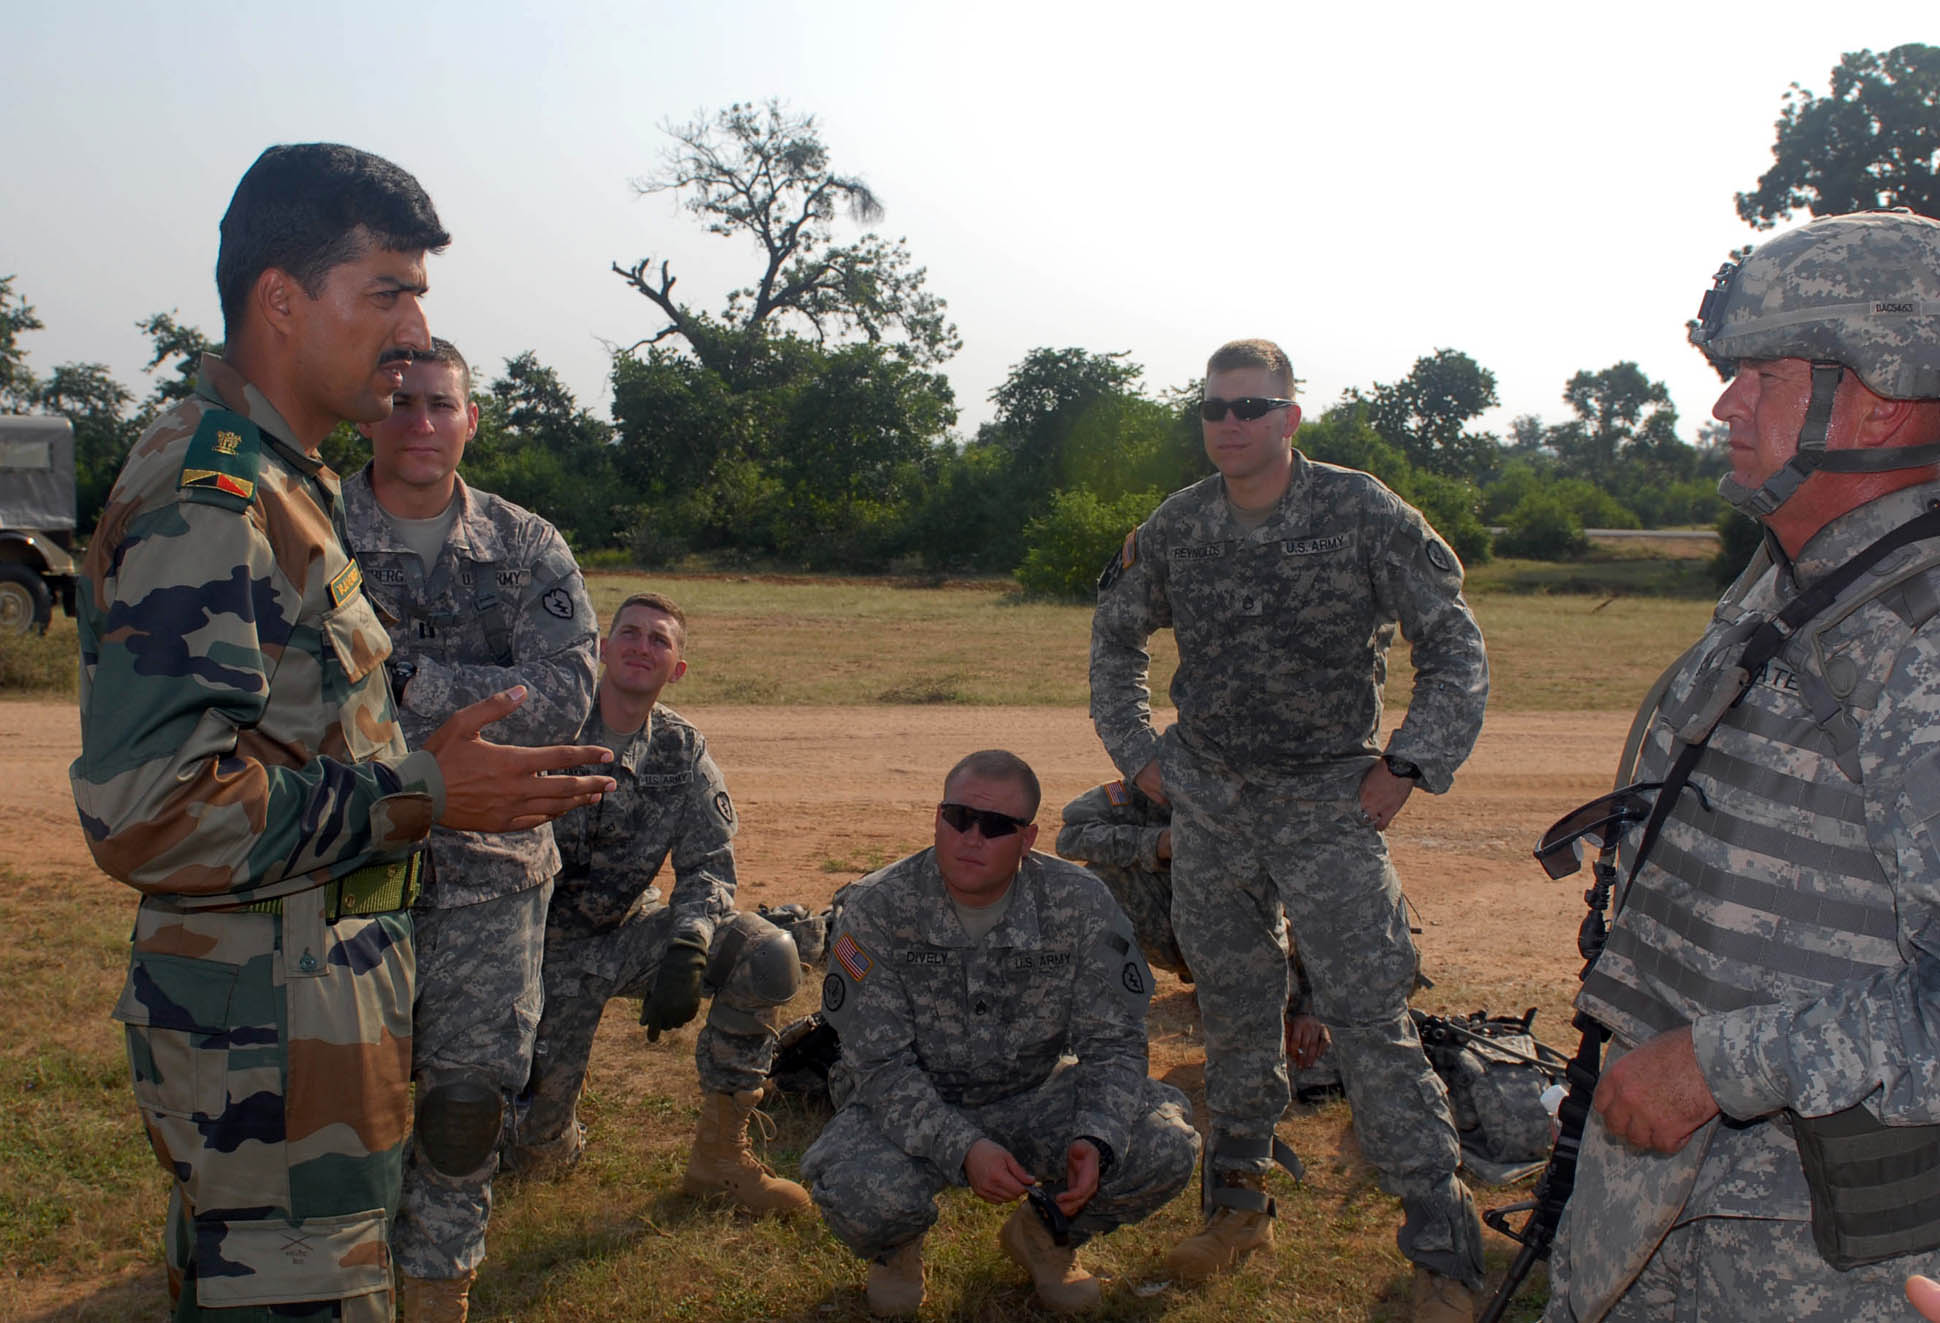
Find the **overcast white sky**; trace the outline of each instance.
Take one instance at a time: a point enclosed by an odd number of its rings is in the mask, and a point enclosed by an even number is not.
[[[646,255],[672,258],[679,291],[706,308],[750,276],[754,254],[707,235],[666,198],[636,198],[627,182],[652,168],[667,145],[664,122],[775,95],[818,117],[838,169],[863,176],[888,204],[881,232],[904,237],[961,330],[965,349],[948,365],[967,436],[1010,367],[1037,345],[1128,352],[1154,388],[1188,382],[1221,340],[1266,334],[1289,349],[1313,407],[1332,405],[1346,387],[1396,379],[1436,347],[1463,349],[1499,377],[1498,432],[1519,412],[1560,420],[1567,376],[1629,358],[1670,385],[1688,439],[1719,388],[1682,329],[1726,251],[1754,237],[1731,202],[1767,168],[1781,95],[1793,80],[1822,93],[1841,53],[1933,37],[1932,3],[1817,4],[1267,4],[865,3],[508,3],[420,0],[397,6],[69,3],[1,11],[0,266],[47,324],[26,339],[32,369],[96,359],[143,394],[141,317],[164,309],[220,335],[212,272],[219,219],[238,176],[270,142],[338,139],[391,157],[423,180],[456,242],[432,267],[431,322],[491,376],[508,356],[531,348],[603,414],[609,342],[631,343],[661,326],[652,307],[607,270]]]

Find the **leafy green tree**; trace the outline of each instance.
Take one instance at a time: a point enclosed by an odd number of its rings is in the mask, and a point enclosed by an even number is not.
[[[1505,556],[1551,560],[1574,559],[1586,553],[1589,545],[1581,519],[1565,502],[1549,491],[1541,490],[1527,495],[1505,518],[1505,531],[1495,541],[1496,550]]]
[[[1056,491],[1047,512],[1031,521],[1023,535],[1028,550],[1015,575],[1028,596],[1092,601],[1096,580],[1110,557],[1120,551],[1126,534],[1155,510],[1165,493],[1155,490],[1127,492],[1112,500],[1101,499],[1095,492],[1080,488]]]
[[[871,231],[846,244],[835,242],[836,220],[845,213],[857,223],[872,224],[884,214],[880,198],[860,177],[836,173],[813,115],[795,115],[773,98],[760,105],[737,103],[713,116],[663,127],[675,141],[656,172],[635,181],[636,193],[677,195],[712,235],[751,242],[759,251],[759,268],[750,284],[730,292],[724,314],[712,316],[677,297],[670,261],[646,257],[611,269],[664,314],[668,324],[633,348],[680,337],[698,360],[738,388],[763,339],[800,326],[822,343],[855,337],[889,346],[915,363],[931,367],[951,357],[961,345],[941,299],[926,289],[926,271],[914,265],[903,240],[887,241]]]
[[[130,415],[131,394],[113,378],[105,365],[97,363],[70,363],[57,366],[39,388],[38,402],[44,411],[67,417],[75,433],[77,532],[85,538],[96,524],[121,466],[144,423],[143,415]]]
[[[528,350],[506,360],[504,370],[480,396],[479,430],[466,450],[465,480],[533,510],[554,523],[574,546],[587,549],[616,545],[623,537],[637,498],[627,492],[617,476],[612,426],[582,407],[553,370]]]
[[[13,290],[14,275],[0,277],[0,411],[30,412],[38,402],[38,383],[25,363],[27,352],[19,346],[19,337],[24,333],[45,328],[33,307]]]
[[[151,375],[167,366],[173,369],[159,378],[144,407],[151,411],[158,411],[193,394],[202,354],[220,351],[221,346],[209,340],[198,328],[179,324],[173,310],[165,313],[159,312],[135,324],[150,338],[152,353],[143,371]]]
[[[1498,403],[1495,375],[1462,351],[1438,348],[1432,355],[1419,358],[1405,379],[1391,384],[1376,383],[1370,392],[1349,391],[1349,398],[1366,404],[1369,423],[1388,443],[1397,447],[1417,469],[1479,481],[1494,469],[1498,443],[1492,434],[1467,430],[1468,424]]]
[[[1569,381],[1562,396],[1578,417],[1548,430],[1545,441],[1558,457],[1559,469],[1567,476],[1579,477],[1605,484],[1614,476],[1619,456],[1632,447],[1660,447],[1675,440],[1676,412],[1664,383],[1648,378],[1634,361],[1622,361],[1598,372],[1578,371]]]
[[[1930,217],[1940,218],[1940,47],[1909,42],[1877,55],[1868,49],[1847,53],[1831,72],[1830,92],[1822,98],[1795,82],[1783,96],[1773,149],[1774,163],[1752,190],[1735,195],[1738,215],[1757,229],[1768,229],[1802,209],[1816,217],[1900,205]]]

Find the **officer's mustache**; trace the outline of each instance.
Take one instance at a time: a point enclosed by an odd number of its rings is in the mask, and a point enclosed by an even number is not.
[[[380,368],[388,366],[394,363],[401,363],[407,365],[413,360],[413,352],[407,348],[397,348],[385,352],[381,355],[378,364]]]

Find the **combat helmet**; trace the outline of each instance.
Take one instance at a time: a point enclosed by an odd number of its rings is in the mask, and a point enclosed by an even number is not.
[[[1874,472],[1921,467],[1940,461],[1940,443],[1829,452],[1824,447],[1836,389],[1845,371],[1851,371],[1874,393],[1891,399],[1940,399],[1940,222],[1901,209],[1821,218],[1787,232],[1756,248],[1741,265],[1728,262],[1719,268],[1691,329],[1691,339],[1727,380],[1745,359],[1802,358],[1812,363],[1812,394],[1793,458],[1755,490],[1727,475],[1718,485],[1722,498],[1746,513],[1761,517],[1779,508],[1816,468],[1832,472]]]

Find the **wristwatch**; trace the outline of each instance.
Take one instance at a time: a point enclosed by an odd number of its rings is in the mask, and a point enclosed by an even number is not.
[[[401,702],[405,689],[417,673],[418,668],[415,662],[408,660],[398,660],[387,663],[394,701]]]
[[[1402,779],[1417,781],[1421,780],[1422,772],[1419,765],[1387,753],[1382,757],[1388,771],[1392,776]]]

